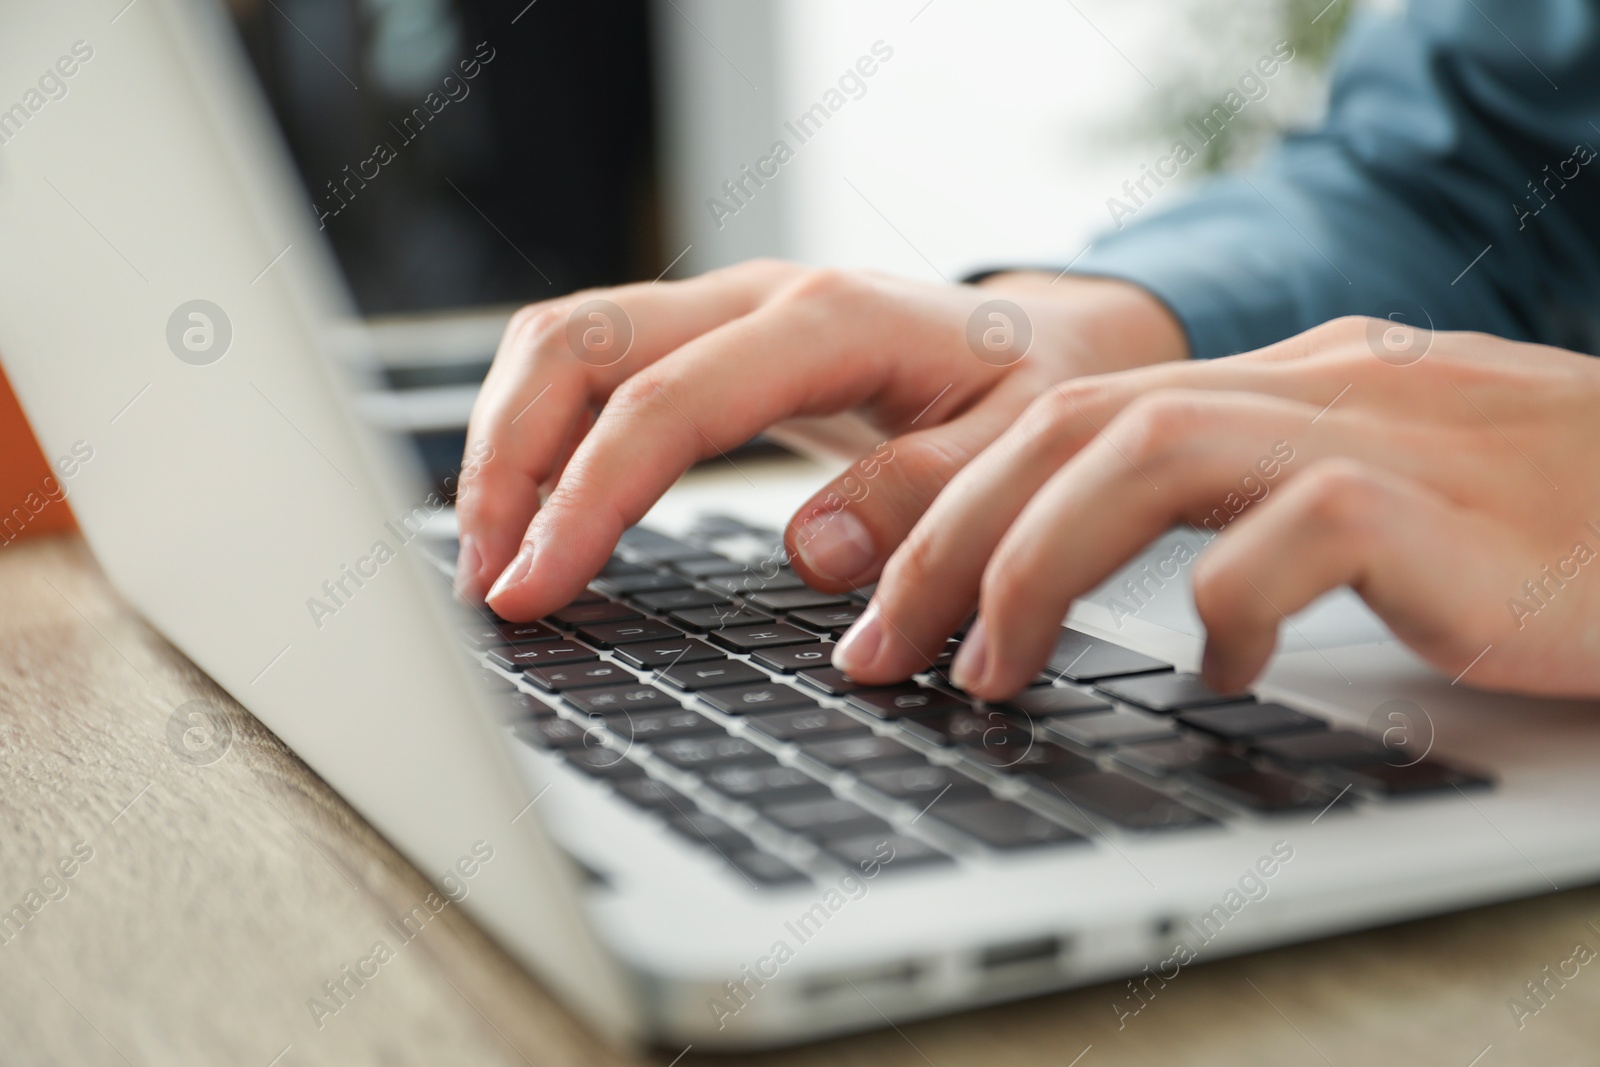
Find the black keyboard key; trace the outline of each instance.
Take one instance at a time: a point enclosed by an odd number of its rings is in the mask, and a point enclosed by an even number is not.
[[[582,712],[590,714],[605,713],[620,710],[643,710],[679,706],[677,699],[665,692],[650,685],[636,682],[630,685],[572,690],[563,694],[563,698]]]
[[[691,583],[680,575],[651,572],[649,573],[615,577],[602,576],[596,579],[594,585],[608,594],[633,598],[638,594],[683,590],[691,588]]]
[[[1117,762],[1154,777],[1191,773],[1210,773],[1250,769],[1250,764],[1235,751],[1205,737],[1191,735],[1175,739],[1130,745],[1116,749],[1112,755]]]
[[[599,686],[622,685],[637,681],[632,674],[617,665],[603,662],[587,662],[564,666],[540,667],[527,670],[524,675],[536,685],[549,692],[561,692],[566,690]]]
[[[832,796],[827,787],[796,768],[778,764],[725,763],[712,766],[703,773],[707,785],[732,800],[746,802],[763,807]]]
[[[731,607],[732,602],[709,591],[693,588],[683,588],[665,591],[644,593],[630,598],[633,602],[650,611],[662,613],[708,607]]]
[[[1096,771],[1096,765],[1093,761],[1041,740],[1035,740],[1032,744],[1024,746],[1011,746],[1014,750],[1008,751],[1006,746],[986,746],[964,749],[969,755],[979,757],[994,769],[1024,779],[1046,782]]]
[[[775,612],[784,612],[807,609],[832,607],[849,603],[844,596],[826,593],[803,587],[798,589],[775,590],[769,589],[747,593],[745,598],[762,609]]]
[[[908,766],[928,766],[925,757],[892,738],[866,734],[804,743],[801,750],[803,754],[827,766],[860,774],[881,770],[902,768]]]
[[[719,630],[732,626],[744,626],[773,622],[772,617],[764,613],[735,607],[726,601],[723,606],[713,606],[669,612],[669,618],[675,623],[689,629],[702,632]],[[815,639],[807,634],[807,640]]]
[[[728,714],[735,714],[811,706],[815,703],[812,698],[786,685],[764,681],[756,684],[738,685],[700,690],[697,694],[714,708]]]
[[[814,840],[826,840],[887,833],[891,828],[888,822],[868,812],[852,801],[832,796],[824,798],[769,806],[762,812],[766,817],[786,830]]]
[[[873,582],[867,585],[854,588],[846,594],[850,599],[864,605],[869,603],[877,588],[877,583]]]
[[[561,634],[542,623],[519,623],[499,622],[466,627],[463,631],[469,642],[478,649],[488,649],[511,644],[530,643],[560,639]]]
[[[904,729],[913,736],[937,745],[1004,745],[1009,741],[1020,742],[1024,748],[1032,739],[1032,732],[1027,721],[1014,718],[997,709],[960,707],[951,710],[903,719]]]
[[[1243,807],[1269,814],[1299,811],[1320,811],[1332,801],[1335,795],[1305,780],[1271,771],[1250,769],[1188,775],[1185,783],[1202,792]]]
[[[930,865],[954,863],[951,858],[926,842],[899,833],[887,832],[833,840],[826,844],[827,851],[849,867],[876,874]]]
[[[774,887],[809,882],[808,876],[781,859],[764,852],[752,850],[727,854],[726,858],[739,874],[758,886]]]
[[[692,800],[668,785],[656,779],[646,777],[612,781],[612,787],[617,793],[638,807],[663,813],[691,812],[695,810]]]
[[[1047,673],[1078,682],[1093,682],[1113,676],[1170,670],[1172,665],[1069,628],[1063,630],[1047,666]]]
[[[624,531],[617,548],[628,558],[659,563],[669,563],[682,560],[703,558],[714,555],[706,549],[691,545],[643,527],[636,526]]]
[[[1094,816],[1103,817],[1127,829],[1143,831],[1188,828],[1210,824],[1216,821],[1197,810],[1126,776],[1109,772],[1097,771],[1089,774],[1078,775],[1052,782],[1053,789],[1063,798],[1088,814],[1092,823]]]
[[[747,565],[738,561],[718,556],[676,561],[672,561],[669,565],[676,571],[688,577],[696,579],[739,574],[748,570]]]
[[[514,731],[517,736],[535,748],[546,749],[561,749],[600,744],[598,738],[592,727],[551,715],[525,720],[517,724]]]
[[[746,739],[724,735],[716,736],[671,739],[653,747],[654,753],[673,766],[689,770],[740,762],[776,763],[771,756]]]
[[[595,742],[591,744],[565,748],[561,752],[568,765],[590,776],[609,779],[643,777],[644,771],[639,765],[627,759],[620,751],[604,747]]]
[[[870,733],[866,726],[840,711],[813,705],[812,706],[750,716],[745,720],[752,731],[778,742],[803,742],[813,738],[855,733]]]
[[[863,784],[880,793],[923,809],[937,799],[941,802],[987,797],[991,795],[983,785],[951,768],[925,763],[918,766],[880,769],[863,773],[859,777]]]
[[[731,595],[744,596],[757,592],[798,589],[804,588],[804,584],[792,571],[782,570],[768,578],[757,571],[750,571],[741,574],[711,577],[707,580],[707,584],[718,591]]]
[[[1090,713],[1047,720],[1043,725],[1043,731],[1047,736],[1089,748],[1094,748],[1176,737],[1177,733],[1169,719],[1149,713],[1125,709]]]
[[[766,674],[743,662],[727,659],[719,652],[716,659],[678,665],[662,670],[660,676],[662,680],[678,689],[692,692],[716,687],[767,683],[769,679]]]
[[[603,718],[608,729],[627,740],[654,743],[664,739],[726,733],[721,725],[692,710],[677,708],[642,711],[633,710],[606,714]]]
[[[598,658],[592,649],[572,641],[559,641],[533,645],[513,646],[494,650],[489,653],[490,660],[500,666],[510,670],[523,670],[534,667],[562,665],[593,661]]]
[[[826,667],[831,661],[834,645],[818,643],[775,648],[754,653],[752,657],[754,661],[771,670],[783,673],[791,673],[802,669]]]
[[[1159,712],[1169,712],[1225,704],[1245,702],[1252,699],[1248,693],[1219,693],[1205,684],[1198,675],[1185,673],[1162,673],[1110,679],[1101,682],[1095,686],[1101,692],[1128,703]]]
[[[805,684],[825,694],[836,696],[843,696],[865,688],[861,684],[843,672],[831,667],[820,667],[802,671],[797,674],[797,678]]]
[[[1266,738],[1251,745],[1252,750],[1266,756],[1275,762],[1294,769],[1326,765],[1351,767],[1374,763],[1400,765],[1412,762],[1415,758],[1402,750],[1384,745],[1379,739],[1363,734],[1340,730],[1318,732]]]
[[[716,815],[687,807],[684,812],[671,815],[667,820],[670,827],[693,844],[704,847],[710,847],[721,852],[740,852],[755,848],[754,844],[745,833]]]
[[[968,710],[970,706],[956,697],[931,689],[906,684],[895,686],[860,690],[849,695],[849,703],[878,718],[892,719]]]
[[[684,636],[678,629],[667,624],[645,619],[636,619],[614,622],[593,624],[580,627],[577,632],[586,641],[601,647],[610,648],[619,645],[648,641],[652,642],[672,639]]]
[[[866,611],[863,605],[851,602],[845,602],[835,606],[812,608],[789,612],[787,617],[790,622],[811,629],[827,633],[837,634],[849,628]]]
[[[652,568],[625,560],[614,555],[600,572],[600,578],[613,578],[654,573]]]
[[[618,659],[636,668],[648,670],[724,658],[725,653],[694,638],[679,638],[662,641],[651,641],[617,645],[612,650]]]
[[[1466,770],[1437,760],[1425,759],[1419,762],[1396,765],[1378,763],[1346,768],[1329,768],[1322,773],[1340,785],[1347,784],[1362,791],[1388,797],[1402,797],[1429,793],[1490,787],[1494,782],[1489,776]]]
[[[1194,729],[1231,741],[1241,741],[1272,735],[1326,729],[1327,723],[1322,719],[1276,704],[1259,704],[1254,702],[1227,705],[1184,712],[1178,715],[1178,721]]]
[[[811,633],[782,623],[764,624],[712,631],[707,635],[711,641],[736,652],[751,652],[765,648],[813,642],[815,638]]]
[[[1043,846],[1082,843],[1087,840],[1082,835],[1059,825],[1028,809],[1011,802],[997,799],[989,799],[939,805],[931,816],[993,848],[1007,851]]]
[[[1034,718],[1038,718],[1110,710],[1111,705],[1104,699],[1069,688],[1054,686],[1041,686],[1026,690],[1002,705],[1005,709],[1018,711]]]
[[[630,619],[636,619],[642,617],[638,611],[624,604],[611,601],[601,601],[592,603],[570,605],[556,612],[548,618],[570,629],[579,626]]]

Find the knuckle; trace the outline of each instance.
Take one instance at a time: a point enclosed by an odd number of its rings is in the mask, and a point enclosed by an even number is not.
[[[1346,315],[1332,319],[1313,328],[1306,333],[1306,337],[1329,342],[1351,342],[1364,340],[1372,323],[1381,321],[1370,316],[1358,315]]]
[[[1289,487],[1311,522],[1323,527],[1341,530],[1346,536],[1360,536],[1372,531],[1377,517],[1383,513],[1382,488],[1369,469],[1356,461],[1344,458],[1320,460],[1311,466]]]
[[[789,303],[835,305],[845,301],[865,289],[863,277],[856,272],[832,267],[824,267],[806,270],[789,283],[781,295],[781,299]]]
[[[936,535],[919,523],[894,552],[885,570],[883,586],[908,590],[918,594],[929,588],[940,569]]]
[[[550,339],[564,330],[567,311],[564,302],[547,301],[524,306],[512,315],[503,334],[501,348],[526,357],[537,353]]]
[[[1141,464],[1153,464],[1164,458],[1181,441],[1186,438],[1203,416],[1201,401],[1195,394],[1176,390],[1160,390],[1142,395],[1130,403],[1107,425],[1106,435],[1131,461]]]
[[[883,467],[879,476],[889,478],[891,483],[901,487],[931,490],[943,485],[972,458],[972,452],[944,435],[929,433],[896,442],[894,462]]]
[[[636,374],[626,379],[614,389],[603,410],[604,414],[614,418],[638,418],[647,415],[667,405],[663,390],[669,386],[654,370]]]
[[[1091,377],[1058,384],[1042,393],[1028,404],[1013,425],[1017,432],[1030,437],[1053,437],[1064,428],[1088,421],[1103,423],[1096,412],[1104,407],[1106,387]]]

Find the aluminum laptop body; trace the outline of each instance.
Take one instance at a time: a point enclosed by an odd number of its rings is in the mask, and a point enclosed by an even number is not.
[[[359,327],[224,17],[212,5],[182,0],[3,4],[0,110],[0,357],[50,458],[93,455],[57,469],[90,547],[120,591],[158,629],[282,739],[575,1011],[615,1039],[732,1047],[783,1043],[1128,975],[1176,975],[1224,954],[1582,883],[1600,874],[1600,726],[1590,705],[1477,694],[1423,667],[1344,595],[1298,617],[1259,692],[1359,732],[1425,731],[1431,753],[1488,772],[1493,786],[1375,802],[1339,795],[1326,808],[1273,818],[1240,812],[1195,829],[1138,833],[1045,798],[1027,801],[1082,834],[1075,847],[1007,850],[951,845],[951,863],[856,868],[818,863],[799,884],[756,886],[710,848],[694,846],[599,777],[574,772],[556,752],[524,744],[459,640],[463,621],[414,530],[438,509],[401,454],[357,423],[349,399],[365,387]],[[1091,596],[1073,611],[1077,630],[1192,671],[1200,646],[1179,579],[1154,588],[1132,615]],[[755,524],[781,525],[780,502],[755,495],[715,503]],[[1107,1017],[1133,1015],[1147,1000],[1118,984],[1107,993]],[[686,529],[693,509],[671,497],[656,515],[668,533]],[[367,932],[352,932],[348,959],[369,949]],[[994,796],[1022,798],[1022,789],[995,778]],[[1144,559],[1169,559],[1171,538]]]

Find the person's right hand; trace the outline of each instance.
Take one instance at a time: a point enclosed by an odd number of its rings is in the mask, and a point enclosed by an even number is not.
[[[981,286],[934,285],[878,275],[758,260],[685,281],[582,292],[525,307],[512,318],[471,416],[467,455],[488,458],[464,469],[458,497],[461,544],[457,584],[464,597],[486,597],[500,616],[516,620],[535,618],[565,605],[605,564],[619,538],[689,466],[787,421],[854,411],[890,444],[869,481],[849,472],[819,492],[792,520],[787,539],[796,569],[814,586],[836,590],[870,582],[952,475],[1003,431],[1034,397],[1064,379],[1185,356],[1182,329],[1160,303],[1136,285],[1111,280],[1027,274],[1000,275]],[[1033,335],[1023,359],[1004,347],[1006,327]],[[1022,310],[994,320],[982,305],[1000,298]]]

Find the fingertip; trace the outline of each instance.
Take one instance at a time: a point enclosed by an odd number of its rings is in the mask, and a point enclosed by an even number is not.
[[[1207,637],[1201,668],[1201,678],[1207,686],[1217,693],[1232,693],[1244,691],[1258,678],[1271,656],[1276,644],[1275,635],[1270,635],[1265,638],[1226,640],[1216,636]]]
[[[858,681],[871,685],[892,684],[905,681],[918,671],[930,665],[930,659],[912,645],[902,632],[884,612],[883,607],[875,600],[839,642],[833,656],[833,665]]]

